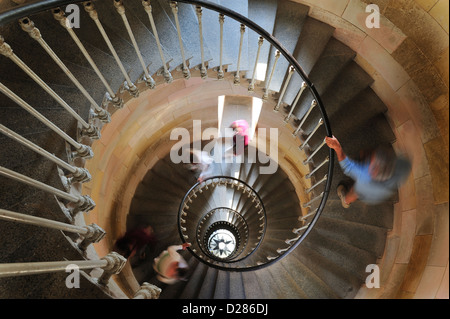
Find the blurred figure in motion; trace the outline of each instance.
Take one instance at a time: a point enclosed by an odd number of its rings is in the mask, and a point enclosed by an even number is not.
[[[197,179],[199,183],[203,181],[207,178],[211,176],[212,172],[212,167],[213,159],[207,152],[194,149],[190,151],[190,163],[186,164],[188,169],[195,174],[199,174]]]
[[[249,124],[244,120],[237,120],[232,123],[230,127],[232,128],[234,132],[233,141],[233,153],[235,156],[238,155],[243,154],[249,143],[249,134],[248,136]]]
[[[114,251],[115,251],[123,256],[128,259],[138,254],[140,260],[144,260],[146,256],[145,255],[145,250],[148,245],[154,245],[156,242],[156,238],[154,234],[153,228],[149,225],[137,227],[126,232],[124,236],[123,236],[117,240],[114,247]]]
[[[360,161],[353,160],[347,157],[338,139],[334,137],[325,137],[326,144],[331,148],[335,150],[340,165],[344,173],[354,181],[350,184],[342,182],[338,185],[337,190],[338,195],[344,208],[348,208],[356,199],[374,206],[390,198],[398,188],[408,177],[411,171],[411,163],[408,159],[397,156],[391,147],[381,146],[362,155]]]
[[[189,243],[185,243],[181,245],[174,245],[170,246],[159,255],[159,257],[155,258],[153,267],[157,274],[157,279],[162,282],[168,284],[173,284],[180,280],[186,280],[188,274],[189,268],[187,263],[181,255],[176,251],[182,250],[186,250],[190,245]]]

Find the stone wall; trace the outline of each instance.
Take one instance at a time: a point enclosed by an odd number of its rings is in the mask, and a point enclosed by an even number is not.
[[[413,174],[400,192],[400,201],[396,206],[394,228],[389,235],[385,253],[380,263],[382,285],[380,289],[360,289],[359,298],[449,298],[449,219],[449,167],[448,163],[449,141],[449,1],[442,0],[291,0],[311,6],[309,15],[336,28],[334,36],[357,52],[356,60],[375,80],[372,87],[388,107],[388,117],[397,138],[395,147],[400,152],[406,152],[413,160]],[[367,16],[366,8],[369,3],[378,5],[381,15],[380,28],[368,29],[365,23]]]

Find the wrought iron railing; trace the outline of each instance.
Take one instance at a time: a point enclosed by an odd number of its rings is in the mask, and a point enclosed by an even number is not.
[[[45,0],[21,5],[0,14],[0,26],[19,21],[23,30],[36,40],[91,104],[92,109],[89,121],[79,117],[73,108],[60,97],[29,67],[15,54],[6,39],[0,38],[0,52],[23,70],[34,81],[40,86],[79,123],[79,135],[75,138],[71,137],[46,118],[7,87],[0,83],[0,91],[59,135],[67,146],[69,163],[60,165],[70,172],[68,178],[74,183],[86,181],[89,174],[80,167],[75,167],[73,160],[78,157],[85,159],[94,156],[89,145],[80,142],[81,138],[96,139],[100,138],[100,128],[112,119],[105,108],[107,104],[119,108],[131,98],[138,98],[140,90],[153,89],[159,83],[169,83],[173,80],[158,39],[157,28],[153,20],[150,0],[142,1],[143,9],[148,15],[158,46],[162,61],[161,74],[164,80],[158,82],[151,76],[140,52],[139,45],[127,20],[126,13],[121,0],[111,0],[113,6],[122,19],[142,67],[142,76],[134,82],[125,70],[120,59],[103,27],[95,8],[95,1]],[[210,76],[208,62],[203,58],[202,9],[212,10],[218,14],[220,33],[220,50],[219,65],[215,70],[220,81],[227,70],[223,62],[223,20],[229,18],[240,23],[239,31],[241,36],[248,28],[259,35],[258,46],[251,77],[248,81],[248,90],[251,94],[258,90],[262,91],[261,99],[267,100],[271,97],[270,92],[276,93],[278,101],[274,107],[274,112],[285,108],[289,111],[282,121],[287,122],[293,118],[297,102],[304,97],[306,90],[313,97],[310,108],[305,112],[293,134],[296,137],[303,136],[301,150],[308,151],[307,159],[302,163],[310,167],[310,172],[305,178],[314,178],[313,185],[306,191],[311,194],[310,201],[302,205],[309,213],[300,217],[301,227],[293,229],[293,238],[286,238],[286,247],[279,247],[277,256],[267,256],[267,260],[257,265],[247,267],[243,270],[252,270],[264,267],[285,257],[304,240],[316,223],[325,207],[332,181],[334,157],[333,151],[329,149],[329,156],[318,165],[313,165],[314,157],[325,146],[324,141],[313,149],[308,145],[313,135],[317,133],[320,127],[325,127],[326,136],[332,136],[330,124],[323,104],[317,90],[294,57],[283,46],[276,38],[249,19],[231,10],[207,1],[195,0],[182,0],[178,2],[196,6],[200,39],[201,64],[197,66],[190,66],[184,52],[181,29],[178,18],[178,7],[176,2],[170,1],[179,39],[182,64],[180,68],[183,77],[187,79],[191,76],[190,69],[197,68],[202,78]],[[49,10],[67,31],[75,42],[102,82],[105,88],[105,94],[102,101],[95,101],[46,42],[31,19],[38,13],[44,13]],[[103,77],[101,69],[96,66],[73,31],[68,27],[63,13],[59,8],[72,3],[83,4],[84,9],[94,22],[121,71],[121,75],[125,80],[120,88],[113,89]],[[87,196],[62,191],[5,168],[1,168],[0,174],[62,197],[75,205],[71,207],[73,214],[94,208],[95,203]],[[257,88],[256,71],[261,47],[264,42],[268,42],[275,52],[274,61],[266,75],[263,88]],[[284,95],[294,73],[300,76],[303,82],[299,89],[294,102],[287,105],[283,102]],[[285,81],[281,90],[272,91],[271,84],[275,69],[279,66],[281,57],[288,66],[285,72]],[[40,149],[8,128],[2,126],[2,133],[21,142],[42,155],[59,162],[46,151]],[[243,85],[242,80],[240,59],[242,50],[242,35],[239,45],[239,55],[234,80],[235,85]],[[308,117],[316,111],[321,119],[311,131],[303,127]],[[316,171],[328,164],[327,174],[322,178],[315,178]],[[85,178],[74,178],[82,173]],[[322,191],[317,190],[322,186]]]

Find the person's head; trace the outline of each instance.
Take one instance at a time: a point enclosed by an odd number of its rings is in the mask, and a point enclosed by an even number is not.
[[[395,167],[397,157],[394,151],[391,147],[384,146],[380,146],[373,151],[370,157],[369,171],[372,178],[377,181],[384,181],[390,178],[393,174]]]
[[[234,123],[230,126],[233,130],[233,133],[236,134],[243,134],[244,130],[242,127],[235,123]]]

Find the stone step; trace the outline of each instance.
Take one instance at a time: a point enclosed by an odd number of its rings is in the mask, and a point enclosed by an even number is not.
[[[303,264],[331,289],[339,298],[346,298],[350,299],[354,297],[362,282],[359,280],[345,268],[343,268],[324,256],[318,253],[314,247],[309,247],[305,244],[302,243],[292,254],[288,256],[289,260],[296,257]],[[308,241],[307,237],[306,241]]]
[[[150,75],[156,73],[162,66],[158,48],[156,41],[153,35],[143,22],[136,15],[133,10],[130,10],[125,3],[125,13],[143,58],[145,65],[148,67]],[[102,24],[122,39],[131,44],[132,43],[121,17],[114,7],[112,2],[100,2],[102,1],[94,3],[99,13],[99,18]],[[138,61],[138,60],[134,47],[125,54],[130,56],[133,60]],[[143,74],[143,69],[140,63],[135,72],[134,76],[130,79],[135,80],[137,79],[136,74]],[[167,56],[170,55],[166,52]]]
[[[301,33],[295,50],[293,54],[294,58],[298,61],[303,70],[306,75],[309,75],[333,34],[334,28],[324,23],[310,17],[309,16],[306,20]],[[294,73],[286,90],[283,101],[291,106],[298,94],[304,80],[300,76],[296,71]]]
[[[198,19],[196,15],[195,8],[191,5],[183,3],[178,3],[178,17],[180,28],[182,31],[182,37],[184,41],[184,45],[191,54],[188,58],[190,58],[189,63],[191,67],[201,64],[201,50]],[[171,20],[173,25],[176,25],[174,15],[173,17],[172,11],[168,2],[164,0],[159,0],[160,5],[165,11],[170,20]],[[203,38],[203,45],[204,61],[206,62],[212,59],[212,56],[207,43]]]
[[[277,8],[277,1],[271,0],[248,0],[248,18],[265,30],[270,34],[272,34],[275,23]],[[257,33],[251,30],[248,30],[248,54],[249,70],[246,74],[247,78],[251,79],[253,75],[253,69],[257,54],[259,37]],[[261,47],[258,61],[259,61],[262,70],[256,73],[256,79],[260,80],[264,80],[267,69],[267,61],[269,61],[269,57],[271,45],[265,40]]]
[[[283,258],[280,262],[289,274],[306,295],[309,299],[334,299],[338,298],[338,297],[333,290],[316,275],[296,258],[290,255],[284,259]]]
[[[301,4],[285,0],[281,1],[278,1],[276,17],[275,23],[273,31],[273,35],[284,47],[292,55],[297,45],[300,34],[308,13],[309,7]],[[288,62],[284,59],[280,59],[277,63],[276,69],[272,80],[269,89],[274,91],[279,92],[289,66]],[[272,47],[269,54],[269,59],[267,65],[267,73],[271,72],[275,57],[275,48]]]

